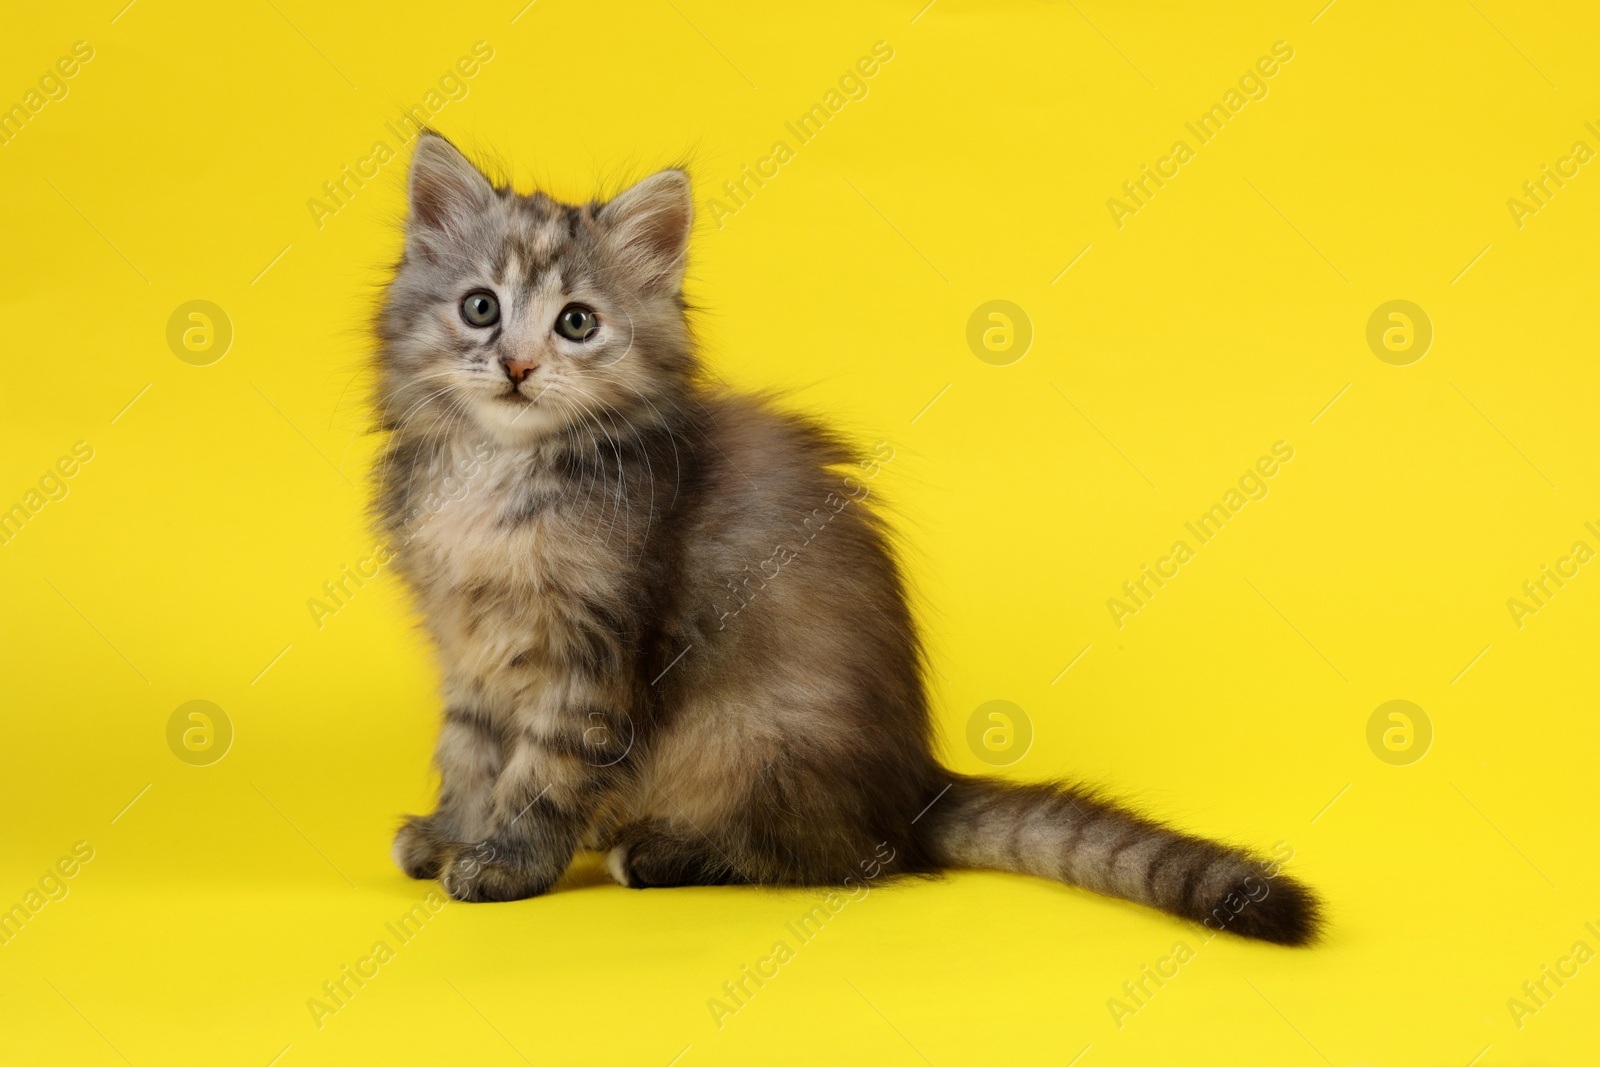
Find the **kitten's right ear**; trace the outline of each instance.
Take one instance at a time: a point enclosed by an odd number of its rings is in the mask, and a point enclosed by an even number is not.
[[[463,233],[466,222],[484,210],[494,201],[493,187],[479,170],[446,139],[430,131],[424,131],[418,139],[409,174],[409,194],[410,214],[407,226],[408,240],[425,240],[432,235],[446,236]]]

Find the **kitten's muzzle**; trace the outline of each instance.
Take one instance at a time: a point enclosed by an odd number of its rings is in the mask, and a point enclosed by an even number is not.
[[[534,373],[540,365],[533,361],[513,359],[501,359],[501,363],[509,380],[515,385],[519,385],[523,380]]]

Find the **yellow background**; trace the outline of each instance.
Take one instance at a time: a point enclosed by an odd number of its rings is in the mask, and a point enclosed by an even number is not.
[[[95,856],[0,952],[0,1058],[9,1063],[677,1063],[968,1063],[1555,1064],[1591,1056],[1600,1012],[1600,964],[1589,963],[1519,1028],[1506,1002],[1600,927],[1594,654],[1600,566],[1590,563],[1519,629],[1506,602],[1600,523],[1593,322],[1600,174],[1592,162],[1519,229],[1506,203],[1600,121],[1594,14],[1575,4],[1295,2],[1203,15],[1187,4],[857,3],[798,8],[688,0],[329,6],[297,0],[202,6],[108,0],[12,9],[0,46],[0,103],[18,101],[80,39],[95,55],[0,153],[6,353],[0,373],[0,508],[16,503],[81,439],[95,455],[0,553],[4,721],[0,906],[19,901],[80,840]],[[1153,912],[1035,880],[979,873],[873,890],[800,946],[786,930],[821,894],[744,888],[628,893],[586,865],[550,897],[494,907],[449,904],[320,1030],[306,1004],[427,893],[388,858],[397,814],[427,808],[437,674],[392,574],[371,582],[318,629],[305,602],[375,547],[361,514],[375,438],[363,432],[366,323],[399,239],[405,153],[319,226],[307,205],[480,40],[495,53],[432,121],[477,158],[568,199],[592,196],[687,157],[700,209],[689,286],[709,365],[734,385],[788,389],[795,403],[897,453],[874,485],[904,534],[935,666],[933,698],[953,766],[984,769],[964,738],[972,710],[996,698],[1022,707],[1035,737],[1006,774],[1095,780],[1196,831],[1295,851],[1290,869],[1327,894],[1330,936],[1309,952],[1220,939]],[[1280,439],[1296,453],[1234,521],[1120,630],[1105,604]],[[1280,39],[1295,58],[1122,229],[1105,204],[1176,140]],[[777,140],[881,39],[894,58],[736,214],[711,222],[709,199]],[[167,718],[193,698],[223,707],[236,735],[220,763],[190,767],[167,748]],[[1436,335],[1420,362],[1393,367],[1366,346],[1368,316],[1394,298],[1423,307]],[[195,298],[222,306],[236,334],[220,362],[193,367],[167,347],[167,317]],[[968,316],[995,298],[1024,308],[1035,338],[1021,361],[994,367],[967,347]],[[1390,766],[1367,747],[1368,716],[1393,698],[1421,706],[1435,735],[1421,761]],[[782,939],[796,957],[719,1029],[707,1002]],[[1196,956],[1120,1029],[1107,1003],[1181,940]]]

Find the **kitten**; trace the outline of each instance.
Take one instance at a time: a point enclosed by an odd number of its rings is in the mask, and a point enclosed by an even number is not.
[[[915,624],[883,521],[863,501],[874,462],[817,423],[707,385],[694,352],[681,285],[693,213],[687,175],[664,170],[608,201],[576,206],[495,186],[441,136],[421,136],[411,165],[405,250],[379,316],[378,412],[389,437],[374,508],[441,655],[446,708],[435,755],[442,783],[436,812],[407,819],[393,845],[397,863],[412,878],[437,879],[459,901],[509,901],[549,891],[579,849],[603,850],[613,878],[631,888],[746,883],[824,885],[965,867],[1023,872],[1111,894],[1253,938],[1301,945],[1317,935],[1320,909],[1311,891],[1245,851],[1177,832],[1067,783],[1025,784],[953,773],[938,762]]]

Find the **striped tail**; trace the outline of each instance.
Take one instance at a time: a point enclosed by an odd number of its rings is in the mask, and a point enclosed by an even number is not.
[[[1172,830],[1079,788],[1059,783],[1024,784],[989,778],[954,776],[948,791],[931,805],[920,826],[930,852],[943,866],[1000,870],[1044,877],[1144,904],[1219,930],[1286,945],[1303,945],[1316,940],[1321,925],[1320,902],[1310,889],[1246,851]]]

